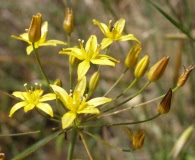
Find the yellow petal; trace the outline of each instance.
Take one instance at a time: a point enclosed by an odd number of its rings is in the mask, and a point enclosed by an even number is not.
[[[62,128],[65,129],[70,126],[76,117],[76,113],[74,112],[70,112],[72,111],[68,112],[67,113],[63,115],[62,120]]]
[[[79,59],[80,60],[84,60],[85,58],[85,52],[83,53],[84,52],[80,49],[75,47],[76,48],[67,48],[62,50],[64,51],[60,51],[59,54],[64,54],[71,55]]]
[[[104,38],[101,43],[101,49],[103,49],[107,47],[114,42],[113,41],[111,38]]]
[[[102,23],[101,23],[98,21],[94,19],[93,20],[94,25],[100,26],[99,27],[105,36],[108,32],[110,32],[108,26],[106,24]]]
[[[125,23],[125,19],[121,18],[120,20],[119,18],[119,22],[118,20],[114,25],[114,27],[117,33],[116,37],[120,37],[124,29]]]
[[[34,109],[35,105],[36,104],[30,103],[28,103],[28,104],[24,106],[24,111],[27,112],[30,110]]]
[[[94,59],[90,61],[94,64],[103,65],[115,66],[115,63],[107,59]]]
[[[87,42],[85,47],[85,51],[93,54],[97,49],[97,44],[98,46],[97,41],[97,37],[95,35],[91,35]],[[89,55],[89,57],[92,57],[92,55]]]
[[[27,55],[30,55],[33,50],[33,49],[32,45],[28,46],[26,49]]]
[[[39,103],[36,105],[37,107],[38,108],[44,112],[48,114],[52,117],[53,117],[53,111],[50,105],[46,103]]]
[[[78,81],[80,81],[83,76],[85,76],[90,67],[90,62],[87,60],[85,60],[79,64],[78,67],[77,73],[78,77]]]
[[[56,99],[56,94],[52,93],[48,93],[50,94],[46,94],[41,97],[39,101],[42,102],[51,100]]]
[[[90,106],[86,107],[82,109],[77,111],[78,114],[83,114],[81,113],[90,114],[99,114],[100,113],[99,109],[95,108],[93,107],[95,106]]]
[[[10,118],[13,114],[14,113],[19,109],[25,106],[26,104],[26,102],[24,101],[22,102],[16,103],[11,109],[9,115]]]
[[[14,96],[23,100],[25,100],[27,95],[26,92],[22,92],[16,91],[12,93],[13,96],[14,94]]]
[[[64,105],[68,108],[70,106],[66,104],[68,104],[69,96],[67,92],[62,88],[56,85],[50,85],[53,90],[55,93],[59,98]]]
[[[86,79],[86,77],[84,76],[78,83],[75,88],[73,95],[76,93],[74,92],[79,92],[81,97],[82,95],[83,97],[86,87],[86,82],[87,84]]]
[[[93,105],[95,107],[106,103],[111,101],[112,99],[104,97],[96,97],[98,98],[94,98],[86,102],[88,105]]]
[[[122,36],[121,37],[117,39],[120,41],[122,41],[133,40],[140,44],[140,41],[136,38],[135,38],[133,34],[130,34]]]

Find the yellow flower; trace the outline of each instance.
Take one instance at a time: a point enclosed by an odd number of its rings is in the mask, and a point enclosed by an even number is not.
[[[43,95],[44,90],[43,92],[41,85],[40,84],[40,88],[37,88],[37,83],[35,89],[31,88],[29,91],[27,88],[27,84],[24,85],[26,92],[22,92],[16,91],[11,94],[18,98],[24,101],[20,102],[19,102],[12,107],[10,111],[9,117],[10,117],[19,109],[23,107],[24,107],[24,111],[27,112],[30,110],[34,109],[36,107],[52,117],[53,117],[53,111],[50,105],[46,103],[43,103],[43,102],[51,100],[56,99],[56,95],[53,93],[51,93]]]
[[[63,42],[58,40],[46,40],[47,35],[48,31],[48,22],[46,21],[42,24],[41,31],[41,38],[36,42],[34,42],[35,49],[36,48],[38,48],[42,46],[56,46],[57,44],[61,44],[65,45],[67,44]],[[26,49],[27,54],[30,55],[30,54],[33,50],[33,45],[31,44],[33,44],[29,39],[28,30],[27,32],[19,35],[20,36],[11,35],[12,39],[13,38],[27,42],[29,45]]]
[[[75,47],[73,48],[66,48],[59,52],[60,54],[64,54],[71,55],[77,58],[83,62],[79,63],[77,72],[78,76],[78,80],[80,80],[86,74],[90,67],[90,62],[94,64],[102,65],[106,65],[115,66],[115,63],[113,62],[118,62],[117,60],[112,57],[109,56],[104,54],[98,54],[101,48],[100,44],[98,47],[97,39],[95,35],[92,35],[87,42],[84,49],[83,45],[83,41],[79,40],[80,46],[80,48]]]
[[[62,128],[64,129],[70,126],[76,118],[78,114],[99,114],[100,112],[98,108],[95,108],[98,106],[106,103],[112,100],[110,98],[102,97],[93,98],[93,99],[87,101],[87,97],[84,96],[84,94],[86,87],[86,77],[84,76],[78,83],[73,93],[69,95],[64,89],[56,85],[50,85],[56,94],[57,96],[65,106],[66,106],[69,111],[62,116]]]
[[[113,27],[110,20],[108,25],[107,25],[98,21],[94,19],[93,20],[94,25],[100,26],[99,27],[103,33],[103,34],[107,37],[103,39],[101,43],[102,44],[101,48],[103,49],[110,45],[114,41],[122,41],[133,40],[137,42],[138,43],[140,43],[138,39],[133,36],[135,35],[131,34],[130,34],[122,36],[122,33],[124,29],[125,23],[125,19],[122,18],[118,20],[114,25]]]

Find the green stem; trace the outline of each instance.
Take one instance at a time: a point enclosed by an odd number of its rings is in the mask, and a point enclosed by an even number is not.
[[[139,94],[146,88],[147,88],[147,86],[152,82],[148,81],[143,88],[138,91],[138,92],[131,96],[129,98],[115,106],[108,109],[103,112],[104,113],[119,107],[124,104],[126,103],[135,97]]]
[[[108,123],[102,124],[104,123],[101,124],[89,125],[79,126],[82,128],[96,127],[109,126],[118,126],[129,125],[143,123],[150,121],[160,116],[162,114],[157,113],[159,114],[157,114],[154,116],[148,119],[140,121],[132,122],[118,123]]]
[[[82,133],[80,131],[79,134],[84,145],[90,160],[94,160],[93,159],[89,150],[88,146],[84,137]]]
[[[77,135],[77,131],[73,128],[72,132],[72,136],[71,141],[69,145],[68,154],[67,160],[72,160],[74,149]]]
[[[136,149],[124,149],[114,146],[109,143],[94,135],[86,131],[82,131],[93,138],[98,141],[104,144],[105,145],[106,145],[119,151],[127,152],[131,152]]]
[[[41,72],[46,82],[50,89],[50,83],[44,71],[40,61],[39,55],[36,48],[35,49],[34,43],[32,44],[34,53],[36,59]]]
[[[103,95],[105,96],[115,87],[124,76],[126,72],[127,72],[129,68],[126,68],[124,71],[113,85],[114,86],[109,87],[111,88]]]

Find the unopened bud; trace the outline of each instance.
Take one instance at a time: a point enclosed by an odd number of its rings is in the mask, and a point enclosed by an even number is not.
[[[134,74],[136,78],[140,78],[143,77],[148,67],[149,63],[149,56],[147,55],[145,55],[138,63],[134,71]]]
[[[186,82],[189,76],[191,71],[195,68],[195,66],[191,65],[186,69],[184,71],[179,78],[177,82],[177,86],[180,87],[182,87]]]
[[[138,44],[137,44],[133,46],[130,50],[125,60],[125,63],[126,67],[131,68],[132,68],[136,65],[137,61],[142,49],[140,45]]]
[[[78,65],[79,59],[74,56],[70,55],[69,58],[69,63],[73,68],[77,63]]]
[[[93,92],[97,87],[97,86],[99,82],[100,76],[99,72],[95,72],[91,77],[90,79],[89,86],[89,90]]]
[[[172,91],[170,88],[169,90],[164,97],[158,106],[158,112],[161,114],[165,114],[169,112],[170,111],[171,103],[172,95]]]
[[[73,10],[70,8],[66,8],[65,11],[65,16],[64,20],[63,25],[64,30],[69,34],[71,34],[73,32],[74,28],[74,17]]]
[[[31,22],[28,32],[28,37],[30,42],[34,43],[38,41],[39,41],[39,40],[41,36],[41,30],[42,20],[42,16],[39,12],[37,15],[33,16]]]
[[[165,70],[168,63],[170,57],[168,56],[166,56],[160,60],[154,65],[152,66],[150,70],[149,70],[147,75],[149,80],[149,81],[153,82],[159,80],[163,74]]]
[[[62,81],[60,79],[56,79],[54,82],[54,86],[55,85],[62,87]]]

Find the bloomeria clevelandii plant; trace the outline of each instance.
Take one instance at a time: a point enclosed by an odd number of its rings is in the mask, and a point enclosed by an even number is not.
[[[34,110],[44,118],[56,122],[56,128],[50,128],[54,132],[17,155],[12,159],[22,159],[28,156],[52,140],[63,134],[71,135],[71,139],[66,140],[70,143],[67,149],[67,159],[70,160],[75,156],[75,144],[77,140],[82,141],[88,157],[88,159],[93,159],[93,153],[88,146],[88,139],[91,138],[107,146],[123,152],[131,152],[142,147],[144,143],[145,135],[144,131],[140,128],[135,131],[125,126],[130,125],[136,125],[153,120],[161,115],[169,112],[171,105],[172,94],[185,84],[194,66],[192,65],[185,69],[179,78],[176,86],[169,89],[165,94],[149,101],[161,100],[159,104],[156,108],[156,115],[147,119],[140,121],[130,121],[110,123],[104,122],[104,117],[113,116],[132,109],[147,103],[147,102],[134,106],[130,106],[126,108],[122,107],[123,105],[142,93],[151,83],[159,80],[162,76],[168,64],[170,57],[168,56],[163,57],[148,69],[150,57],[146,55],[139,57],[142,50],[141,43],[133,34],[124,34],[123,32],[125,25],[125,19],[121,18],[114,24],[110,20],[108,25],[97,20],[92,20],[93,24],[100,29],[105,37],[101,40],[95,35],[90,35],[86,43],[81,39],[78,40],[78,46],[71,46],[71,35],[74,30],[74,15],[72,9],[68,8],[65,11],[65,18],[63,24],[64,29],[67,34],[67,42],[56,40],[47,40],[48,26],[48,21],[42,22],[42,15],[39,13],[33,17],[28,30],[24,33],[17,36],[13,35],[10,37],[24,41],[28,44],[26,51],[28,56],[34,54],[43,77],[47,85],[46,87],[36,83],[34,86],[30,87],[25,82],[23,91],[14,91],[10,96],[16,99],[18,102],[10,108],[9,117],[14,119],[14,114],[22,114],[18,110],[24,109],[25,113]],[[39,55],[39,47],[62,45],[62,50],[58,52],[64,59],[68,59],[69,65],[69,75],[67,75],[70,86],[63,86],[61,80],[56,77],[56,80],[50,80],[44,70]],[[122,148],[113,145],[96,135],[90,132],[90,128],[99,128],[106,126],[121,126],[126,135],[131,145],[127,148]],[[108,66],[114,67],[119,63],[124,63],[124,70],[107,92],[99,96],[99,92],[95,93],[100,81],[104,78],[101,74],[101,69]],[[119,41],[132,41],[132,45],[123,62],[121,62],[114,57],[109,55],[109,48]],[[118,84],[127,72],[129,70],[133,70],[134,76],[130,84],[127,84],[126,89],[120,93],[115,97],[108,96]],[[138,91],[132,95],[124,99],[123,95],[133,87],[145,74],[148,80],[146,84]],[[97,65],[97,69],[92,75],[90,71],[92,65]],[[50,92],[44,94],[44,88],[48,88]],[[77,78],[72,77],[75,70]],[[0,160],[6,156],[1,153]],[[52,106],[49,102],[53,100]],[[17,135],[19,136],[24,135],[25,133]],[[44,128],[39,130],[44,132]]]

